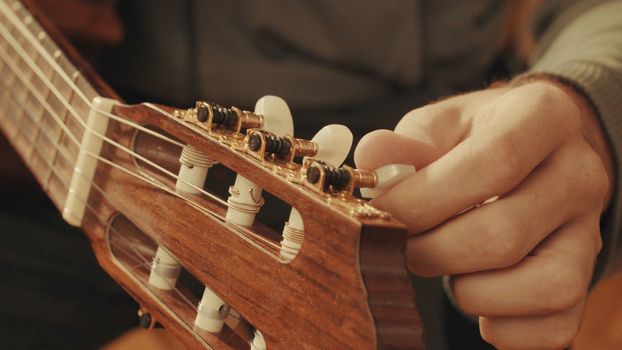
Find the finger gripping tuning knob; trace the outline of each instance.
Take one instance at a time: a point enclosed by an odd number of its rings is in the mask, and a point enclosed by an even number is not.
[[[384,193],[403,180],[416,172],[415,167],[411,165],[401,164],[390,164],[378,168],[374,171],[376,175],[376,182],[374,187],[360,188],[361,195],[365,198],[374,198]]]

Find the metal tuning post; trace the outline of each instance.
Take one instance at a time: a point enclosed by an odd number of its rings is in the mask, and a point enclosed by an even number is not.
[[[324,162],[310,159],[306,161],[303,166],[304,172],[304,182],[306,186],[320,193],[335,194],[344,194],[351,195],[356,187],[375,187],[377,182],[376,174],[371,171],[353,168],[346,165],[339,167],[332,166]]]
[[[245,145],[247,152],[256,158],[262,160],[280,160],[288,163],[293,162],[296,157],[311,157],[316,155],[318,151],[317,143],[311,141],[295,138],[291,136],[278,136],[271,132],[265,130],[253,129],[248,129],[245,141]]]
[[[217,128],[223,128],[238,133],[245,129],[258,128],[263,126],[263,115],[243,110],[236,107],[227,108],[211,102],[197,101],[195,108],[184,111],[177,111],[176,116],[199,126],[207,131],[211,131]]]
[[[345,160],[350,150],[354,136],[346,126],[335,124],[324,126],[310,141],[315,145],[314,159],[319,160],[331,165],[338,166]],[[280,258],[286,261],[291,261],[298,253],[304,240],[304,223],[299,211],[292,207],[288,221],[285,223],[282,236]]]
[[[304,182],[307,187],[311,188],[320,193],[337,194],[346,194],[351,195],[356,188],[360,188],[363,197],[372,198],[383,193],[407,177],[415,173],[415,169],[413,165],[397,164],[388,164],[373,171],[353,168],[346,165],[339,168],[331,166],[326,163],[314,160],[307,160],[303,166],[304,176]]]

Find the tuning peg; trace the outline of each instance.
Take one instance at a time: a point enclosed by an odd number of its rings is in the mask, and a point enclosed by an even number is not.
[[[304,182],[306,186],[320,193],[347,194],[351,195],[356,188],[360,188],[364,197],[373,197],[379,195],[393,186],[405,178],[415,173],[415,169],[413,165],[395,164],[386,165],[373,171],[353,168],[346,165],[338,168],[317,160],[311,159],[305,162],[304,167],[305,171]]]
[[[317,153],[313,158],[334,166],[338,166],[341,165],[349,153],[353,140],[353,136],[351,131],[346,126],[338,124],[331,124],[324,127],[314,135],[311,141],[317,145]]]
[[[234,184],[229,190],[230,195],[228,200],[229,207],[225,218],[229,222],[243,226],[252,226],[256,215],[263,204],[262,189],[254,183],[238,174]],[[255,108],[255,113],[263,115],[263,128],[268,131],[278,136],[293,135],[293,120],[289,109],[285,101],[278,97],[274,96],[263,96],[257,103]]]
[[[227,201],[229,206],[226,215],[226,221],[243,226],[251,226],[263,202],[261,188],[241,175],[237,175],[234,185],[229,188],[230,195]],[[263,116],[263,128],[279,136],[287,134],[293,134],[293,119],[285,101],[275,96],[266,96],[257,101],[255,113]],[[195,326],[214,333],[220,332],[228,313],[228,307],[219,296],[206,286],[204,292],[195,321]]]
[[[360,188],[361,196],[365,198],[375,198],[388,190],[403,180],[416,172],[415,166],[403,164],[389,164],[376,169],[374,172],[376,177],[375,185],[372,187]]]
[[[323,127],[311,140],[316,144],[317,152],[313,159],[321,161],[333,166],[339,166],[346,158],[350,150],[353,140],[353,136],[351,132],[347,127],[337,124],[333,124]],[[292,207],[289,218],[284,226],[281,244],[280,257],[286,261],[290,261],[296,256],[302,245],[304,238],[304,225],[303,220],[298,210]]]
[[[262,129],[270,131],[279,136],[294,135],[293,122],[292,115],[286,102],[281,98],[276,96],[268,95],[259,99],[256,103],[254,112],[264,117]]]

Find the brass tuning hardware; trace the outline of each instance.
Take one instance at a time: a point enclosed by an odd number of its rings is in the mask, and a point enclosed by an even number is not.
[[[332,194],[345,193],[351,195],[356,188],[371,188],[376,186],[378,180],[375,172],[366,170],[352,168],[346,165],[337,168],[316,160],[308,160],[304,165],[304,182],[306,186],[311,188],[320,193],[328,193]]]
[[[273,157],[286,162],[293,162],[295,157],[311,157],[316,155],[318,151],[318,146],[314,142],[289,136],[280,137],[268,131],[255,129],[248,129],[245,141],[245,146],[249,154],[261,160],[267,160]]]
[[[242,110],[236,107],[227,108],[214,103],[209,102],[197,101],[195,108],[189,109],[185,111],[175,111],[175,116],[198,125],[207,131],[211,131],[216,127],[220,127],[228,129],[238,133],[245,129],[260,128],[263,124],[264,120],[263,116],[249,111]]]

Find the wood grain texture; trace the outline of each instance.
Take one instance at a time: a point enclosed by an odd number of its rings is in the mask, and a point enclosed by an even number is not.
[[[414,304],[414,299],[404,264],[405,228],[397,222],[376,220],[361,222],[342,212],[336,210],[308,190],[274,175],[250,158],[237,153],[144,106],[116,107],[116,113],[139,123],[153,125],[197,148],[299,209],[305,222],[306,233],[305,242],[297,258],[290,264],[282,264],[272,256],[258,249],[252,237],[232,234],[233,228],[212,219],[171,195],[152,188],[108,167],[98,172],[98,182],[114,203],[115,207],[158,243],[168,248],[191,273],[211,288],[265,334],[269,348],[375,348],[421,348],[421,330]],[[107,149],[107,157],[125,166],[133,166],[132,158],[115,149]],[[126,141],[133,131],[113,122],[110,136]],[[174,217],[184,217],[182,222],[169,219]]]
[[[91,209],[87,212],[82,228],[90,239],[100,265],[147,310],[190,348],[206,348],[223,349],[248,347],[227,330],[217,335],[199,333],[190,326],[195,311],[170,294],[147,287],[145,275],[137,272],[131,273],[122,263],[123,256],[116,258],[111,255],[109,239],[111,221],[121,213],[156,243],[167,248],[189,272],[212,289],[253,325],[263,332],[269,349],[422,349],[421,327],[406,269],[404,256],[406,236],[405,227],[395,221],[359,220],[331,206],[309,190],[275,175],[252,159],[208,138],[178,121],[145,106],[140,105],[129,107],[116,107],[114,113],[142,125],[153,125],[185,143],[194,146],[298,209],[304,219],[306,235],[302,250],[290,264],[283,263],[254,236],[210,216],[190,205],[186,201],[100,161],[94,182],[101,191],[91,190],[88,201]],[[119,99],[116,95],[79,56],[29,0],[25,2],[31,12],[81,73],[102,96]],[[103,157],[132,172],[138,173],[142,170],[130,154],[106,144],[102,152]],[[127,147],[131,147],[135,130],[112,120],[106,136]],[[225,210],[202,197],[194,197],[195,201],[216,211]],[[26,159],[35,174],[40,173],[39,165]],[[258,225],[250,229],[260,231],[265,229]],[[63,201],[59,199],[56,203],[60,210]],[[57,196],[48,189],[52,197]]]

